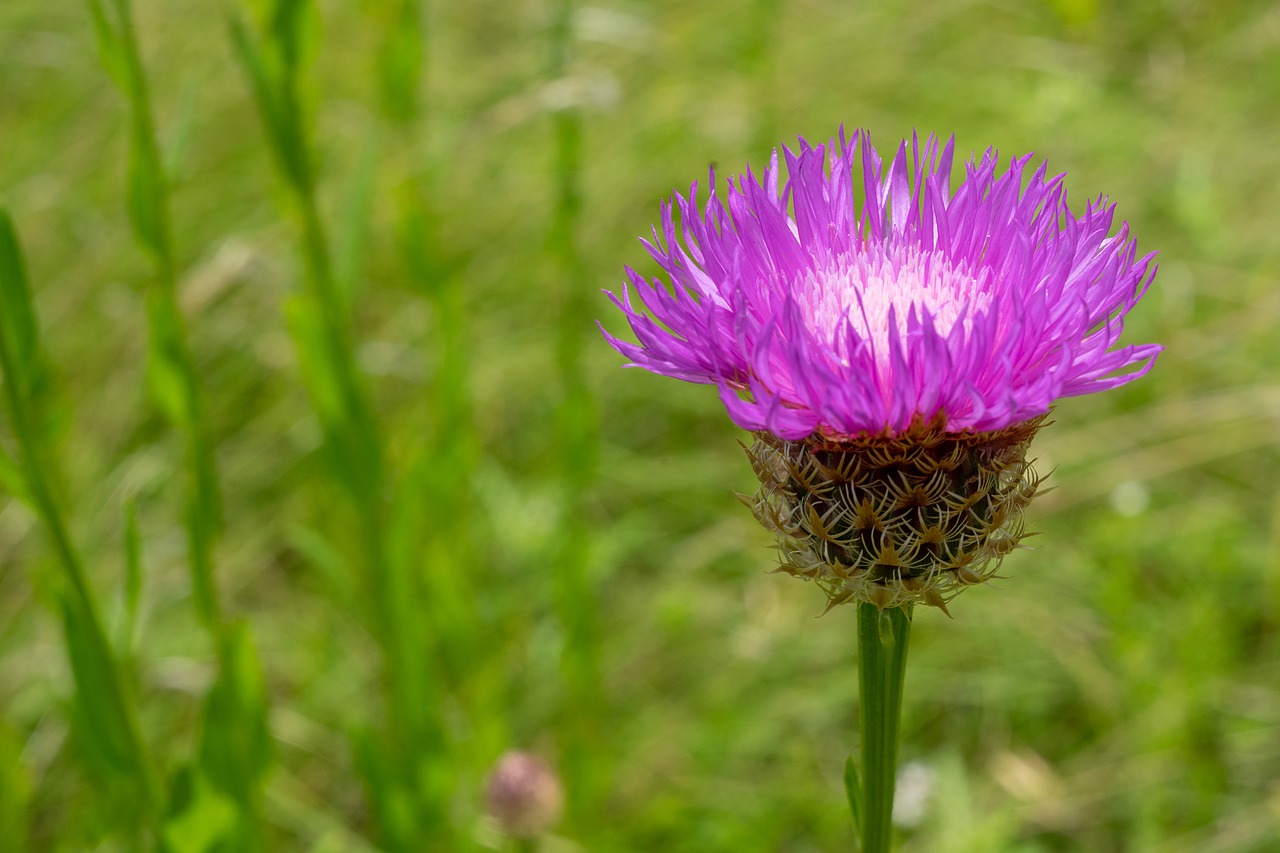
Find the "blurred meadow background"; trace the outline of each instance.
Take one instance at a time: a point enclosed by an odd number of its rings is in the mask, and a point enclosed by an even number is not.
[[[833,0],[452,3],[427,0],[133,0],[5,0],[0,9],[0,223],[0,851],[467,851],[516,849],[483,812],[485,776],[505,749],[533,750],[559,771],[566,811],[544,851],[823,851],[853,848],[840,774],[857,726],[853,609],[826,614],[820,590],[771,573],[770,539],[732,495],[755,487],[715,391],[621,368],[594,325],[624,328],[600,290],[619,286],[624,263],[653,271],[639,242],[672,189],[765,162],[773,146],[867,126],[884,153],[913,130],[956,136],[958,152],[1036,153],[1067,178],[1073,208],[1104,192],[1162,268],[1126,339],[1168,346],[1149,377],[1115,393],[1063,402],[1035,448],[1054,489],[1028,511],[1037,549],[1011,555],[998,582],[917,617],[907,681],[900,801],[902,850],[923,853],[1110,851],[1213,853],[1280,850],[1280,433],[1277,137],[1280,133],[1280,8],[1269,2],[838,3]]]

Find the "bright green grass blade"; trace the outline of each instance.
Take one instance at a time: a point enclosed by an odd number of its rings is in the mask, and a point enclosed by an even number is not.
[[[407,122],[416,117],[419,107],[419,87],[425,55],[426,42],[419,0],[399,0],[386,5],[389,9],[382,47],[378,54],[379,76],[382,106],[387,115],[397,122]]]
[[[167,189],[152,123],[147,83],[135,39],[129,0],[113,0],[116,22],[112,24],[100,0],[90,0],[102,63],[130,101],[132,129],[127,182],[127,205],[131,225],[138,243],[166,270],[172,269],[170,230],[167,207]]]
[[[175,774],[171,786],[169,812],[161,832],[165,853],[210,853],[223,850],[243,850],[245,841],[238,831],[237,806],[234,800],[218,790],[195,768],[186,765]]]
[[[35,362],[35,326],[25,272],[12,225],[7,213],[0,209],[0,323],[5,325],[4,334],[13,349],[16,372],[5,380],[25,385],[22,378],[31,376]],[[15,496],[28,500],[26,483],[21,469],[4,449],[0,447],[0,488]],[[25,388],[20,392],[24,397],[27,393]]]
[[[380,739],[372,730],[362,729],[354,733],[353,740],[356,764],[374,815],[374,821],[381,833],[383,846],[390,851],[410,850],[417,834],[414,804],[411,796],[397,778],[398,769],[394,765],[393,756],[381,746]]]
[[[141,549],[141,539],[138,528],[136,508],[136,502],[131,497],[125,505],[124,541],[125,555],[125,576],[122,599],[121,616],[116,642],[117,653],[126,661],[132,658],[137,634],[138,616],[143,580]]]
[[[344,200],[341,207],[344,213],[338,226],[334,254],[334,271],[337,295],[342,301],[339,316],[348,316],[368,249],[369,223],[372,219],[380,147],[376,133],[372,133],[360,157],[352,183],[344,194]]]
[[[9,409],[13,428],[19,447],[23,478],[32,506],[47,525],[65,575],[84,610],[93,616],[94,626],[98,627],[95,606],[78,557],[67,537],[60,512],[55,503],[45,464],[44,435],[35,422],[31,396],[40,367],[39,345],[25,268],[15,230],[7,212],[0,208],[0,372],[3,376],[4,397]]]
[[[317,28],[313,2],[309,0],[270,0],[267,22],[268,42],[278,54],[287,75],[293,78],[315,50]]]
[[[396,752],[394,744],[386,744],[385,734],[362,728],[353,735],[355,758],[380,830],[384,849],[406,853],[423,849],[457,851],[473,849],[467,834],[456,830],[445,809],[448,801],[443,795],[457,785],[452,766],[441,756],[427,757],[412,768],[413,784],[405,784],[403,755]]]
[[[149,342],[148,379],[152,397],[171,423],[185,434],[188,477],[185,514],[195,601],[200,616],[215,634],[222,619],[213,577],[213,544],[222,523],[219,487],[195,369],[176,295],[176,274],[172,254],[167,182],[159,153],[146,78],[137,44],[129,0],[112,0],[116,22],[111,22],[100,0],[93,0],[91,6],[105,63],[120,62],[124,77],[120,84],[129,101],[132,123],[128,185],[128,212],[136,241],[155,262],[155,278],[146,295]]]
[[[37,332],[25,267],[12,222],[6,210],[0,210],[0,324],[13,364],[13,374],[5,377],[7,381],[14,382],[24,400],[29,400],[37,369]]]
[[[564,682],[566,715],[571,722],[565,727],[564,764],[568,776],[577,782],[569,791],[570,820],[581,819],[598,810],[600,793],[607,784],[607,735],[600,722],[607,717],[596,584],[592,574],[593,530],[586,520],[587,493],[594,479],[599,440],[594,398],[584,379],[584,331],[591,328],[588,285],[579,246],[582,217],[583,124],[578,109],[562,109],[552,114],[554,205],[547,241],[549,252],[563,283],[555,344],[561,398],[556,413],[557,464],[562,485],[563,517],[555,545],[553,586],[556,610],[567,637],[560,671]],[[576,0],[560,0],[554,5],[550,29],[548,77],[556,81],[567,73],[573,59],[572,24]]]
[[[347,602],[349,607],[361,607],[360,593],[353,579],[352,569],[347,559],[328,537],[311,527],[299,523],[288,527],[287,538],[289,545],[300,554],[308,564],[318,570],[332,586],[335,600]]]
[[[365,754],[378,756],[362,764],[378,827],[390,850],[434,849],[442,833],[449,834],[443,802],[433,786],[422,784],[424,761],[438,761],[440,736],[431,720],[436,712],[427,664],[428,632],[436,627],[424,621],[419,562],[412,564],[389,557],[389,496],[397,490],[384,461],[382,439],[350,337],[347,304],[334,269],[333,256],[318,209],[297,90],[297,74],[305,20],[300,3],[281,2],[265,24],[261,42],[238,20],[232,20],[232,38],[258,100],[276,160],[291,193],[292,211],[298,218],[301,254],[306,267],[305,289],[288,300],[285,313],[311,403],[324,435],[323,448],[328,469],[347,497],[356,552],[350,562],[367,586],[372,632],[381,647],[388,719],[386,738],[366,745]],[[348,229],[366,227],[354,217],[345,224]],[[354,268],[342,272],[355,278]]]
[[[142,777],[136,745],[138,736],[133,723],[123,711],[125,705],[115,663],[102,642],[91,615],[75,597],[63,595],[61,602],[61,613],[66,647],[76,688],[74,699],[74,716],[80,748],[88,762],[110,786],[124,786],[132,792]]]
[[[198,405],[194,391],[193,378],[188,370],[182,330],[173,300],[152,292],[147,301],[150,350],[147,379],[153,398],[169,420],[179,428],[189,430],[195,426],[198,418]]]
[[[852,753],[846,759],[843,775],[844,786],[856,836],[861,839],[862,818],[861,813],[862,793],[855,759]]]
[[[4,380],[11,383],[33,431],[43,430],[40,390],[48,383],[48,372],[40,352],[37,327],[25,265],[12,221],[6,211],[0,208],[0,328],[11,363]],[[0,487],[17,497],[34,506],[29,482],[21,464],[0,446]],[[27,448],[27,452],[40,453],[38,441]]]
[[[312,183],[306,147],[300,133],[300,118],[292,92],[293,80],[289,77],[282,77],[283,70],[278,67],[273,75],[270,62],[239,17],[232,17],[229,24],[233,45],[244,69],[248,73],[273,151],[287,181],[298,192],[309,192]]]
[[[127,205],[132,226],[138,241],[161,265],[169,267],[172,263],[166,202],[167,193],[159,156],[150,127],[145,124],[135,130],[133,142],[130,151],[128,174]],[[137,98],[145,97],[143,85],[140,81],[132,91]],[[135,122],[143,122],[135,109]]]
[[[30,849],[26,842],[27,835],[28,811],[32,788],[27,767],[22,757],[23,745],[17,734],[4,720],[0,718],[0,850],[10,850],[14,851]]]
[[[7,451],[0,447],[0,489],[29,504],[30,498],[21,469],[11,457]]]
[[[237,801],[243,813],[251,813],[257,810],[257,792],[272,761],[273,751],[268,723],[266,689],[261,669],[247,624],[239,623],[226,630],[221,658],[223,665],[218,678],[207,696],[200,748],[201,767],[218,790]]]
[[[126,58],[118,34],[108,18],[100,0],[88,0],[94,22],[101,62],[108,73],[122,90],[127,90],[130,85],[130,75]]]
[[[25,318],[20,307],[0,324],[0,369],[3,373],[6,398],[18,443],[31,502],[48,531],[67,585],[59,594],[65,643],[76,688],[73,700],[73,718],[86,761],[103,774],[103,791],[124,794],[128,808],[121,811],[121,821],[133,829],[153,811],[158,797],[150,760],[137,727],[132,697],[125,690],[121,669],[103,629],[99,609],[79,555],[71,543],[62,514],[55,501],[45,466],[44,433],[35,427],[27,392],[32,386],[31,375],[40,350],[30,309],[29,290],[14,229],[8,215],[0,210],[0,297],[5,308],[27,305]]]
[[[329,465],[355,500],[376,499],[381,466],[379,442],[362,397],[361,391],[354,381],[349,354],[341,344],[318,302],[308,295],[298,294],[286,303],[286,315],[312,405],[325,433]]]

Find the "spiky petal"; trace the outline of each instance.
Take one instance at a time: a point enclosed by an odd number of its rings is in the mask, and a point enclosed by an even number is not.
[[[777,153],[761,179],[749,172],[729,181],[723,200],[712,173],[710,200],[699,210],[697,185],[663,206],[663,228],[645,245],[669,278],[670,287],[628,269],[630,286],[613,299],[629,321],[638,343],[605,336],[633,365],[687,381],[716,384],[732,418],[741,427],[791,440],[819,433],[831,437],[892,433],[939,418],[948,432],[999,430],[1046,413],[1058,398],[1115,388],[1144,374],[1161,348],[1157,345],[1117,346],[1125,315],[1144,294],[1154,274],[1153,254],[1140,257],[1124,223],[1112,234],[1114,208],[1100,197],[1077,218],[1067,207],[1061,176],[1048,177],[1044,164],[1027,176],[1030,155],[1015,159],[1002,172],[994,150],[968,165],[959,187],[951,191],[952,141],[902,144],[886,172],[864,131],[826,144],[784,151],[787,177],[781,180]]]

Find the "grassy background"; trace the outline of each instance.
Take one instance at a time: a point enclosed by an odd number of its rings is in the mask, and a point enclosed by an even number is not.
[[[1117,393],[1064,402],[1036,447],[1056,489],[1030,509],[1039,550],[1012,555],[999,582],[916,619],[901,756],[931,793],[901,838],[907,851],[1271,851],[1280,836],[1280,530],[1275,271],[1280,14],[1269,2],[1110,5],[1062,0],[1038,8],[945,0],[922,10],[882,2],[523,3],[137,1],[132,28],[116,0],[87,4],[8,0],[0,9],[0,204],[10,212],[26,259],[31,303],[0,240],[7,405],[0,431],[0,850],[503,850],[480,805],[485,772],[505,748],[533,748],[560,768],[570,806],[547,850],[824,851],[852,846],[839,775],[854,729],[853,612],[820,613],[820,592],[770,573],[769,540],[731,496],[752,478],[713,392],[619,367],[592,320],[620,328],[599,288],[614,288],[670,189],[764,160],[773,145],[865,125],[886,149],[913,129],[956,135],[959,150],[1035,151],[1068,176],[1073,203],[1109,192],[1146,250],[1161,250],[1161,273],[1126,334],[1168,346],[1150,377]]]

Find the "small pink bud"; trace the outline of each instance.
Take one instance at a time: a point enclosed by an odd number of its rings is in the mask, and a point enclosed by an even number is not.
[[[562,814],[564,796],[560,783],[555,773],[547,763],[533,754],[522,751],[508,751],[501,756],[489,779],[486,798],[488,811],[497,821],[503,831],[512,837],[531,838],[542,834],[558,822]]]

